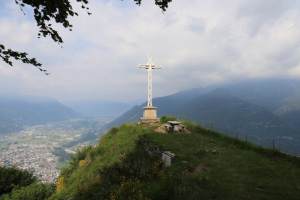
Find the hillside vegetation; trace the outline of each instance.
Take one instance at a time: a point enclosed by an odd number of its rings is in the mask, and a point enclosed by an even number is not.
[[[106,134],[102,136],[97,147],[88,146],[77,153],[72,159],[70,167],[63,169],[57,185],[57,192],[50,199],[94,199],[198,199],[298,199],[300,195],[300,159],[281,153],[276,150],[267,149],[205,129],[188,122],[183,122],[189,131],[185,133],[162,133],[163,124],[152,125],[146,124],[124,124],[118,128],[113,128]],[[172,151],[175,155],[171,167],[166,167],[161,160],[162,151]],[[163,117],[162,122],[168,121],[168,117]]]
[[[33,174],[25,170],[21,170],[15,167],[4,167],[0,166],[0,200],[10,200],[33,199],[38,200],[46,199],[54,193],[55,185],[51,184],[46,184],[38,183],[37,178],[33,176]]]

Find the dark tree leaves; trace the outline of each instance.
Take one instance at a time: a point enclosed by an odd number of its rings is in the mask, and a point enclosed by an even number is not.
[[[163,11],[166,11],[167,7],[168,9],[168,4],[172,2],[172,0],[155,0],[155,4],[159,6]],[[135,1],[137,5],[140,5],[141,4],[142,0],[133,0]]]
[[[38,38],[42,37],[51,37],[51,39],[59,44],[63,43],[63,40],[59,34],[52,26],[49,20],[54,20],[57,24],[61,24],[64,27],[72,31],[72,26],[69,21],[69,17],[74,15],[79,16],[73,9],[70,0],[15,0],[15,3],[20,6],[20,8],[25,15],[24,9],[21,9],[27,5],[33,8],[35,21],[39,29]],[[11,66],[13,66],[12,58],[16,60],[20,60],[24,63],[30,64],[36,66],[39,70],[43,72],[47,75],[50,75],[47,71],[43,69],[41,63],[37,62],[35,58],[28,58],[27,53],[23,52],[14,51],[10,49],[5,49],[4,45],[0,44],[0,56],[2,60]],[[89,3],[88,0],[75,0],[82,4],[81,8],[86,10],[89,15],[90,15],[89,9],[86,5]]]
[[[18,169],[15,167],[6,167],[0,166],[0,175],[1,173],[0,180],[0,196],[6,193],[9,193],[15,187],[22,187],[27,186],[37,181],[37,178],[31,173],[30,172]]]
[[[65,28],[71,30],[72,26],[69,21],[69,16],[73,17],[74,15],[78,16],[78,13],[74,11],[72,6],[70,0],[15,0],[16,4],[20,5],[22,11],[22,5],[27,5],[33,8],[35,21],[39,29],[38,37],[42,36],[47,38],[47,36],[51,37],[53,41],[59,44],[63,43],[63,40],[57,31],[51,27],[52,25],[49,20],[54,20],[57,24],[61,24]],[[86,10],[86,12],[90,15],[89,9],[86,5],[89,3],[88,0],[75,0],[82,4],[81,8]]]

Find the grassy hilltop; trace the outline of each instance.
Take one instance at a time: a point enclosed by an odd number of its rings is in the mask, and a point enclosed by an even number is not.
[[[118,128],[113,128],[106,134],[102,136],[97,147],[87,147],[78,152],[73,158],[70,166],[62,171],[56,194],[52,195],[51,199],[93,199],[198,199],[298,199],[300,195],[300,159],[283,154],[276,150],[267,149],[205,129],[188,122],[183,122],[190,133],[162,133],[162,124],[157,125],[137,124],[125,124]],[[165,167],[161,160],[162,151],[170,151],[176,154],[171,167]],[[168,117],[162,117],[163,122],[168,120]]]

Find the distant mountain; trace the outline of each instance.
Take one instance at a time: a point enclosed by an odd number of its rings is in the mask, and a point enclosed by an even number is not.
[[[211,88],[196,88],[198,89],[193,89],[185,91],[180,92],[175,94],[163,97],[155,98],[153,100],[153,105],[157,107],[158,107],[158,115],[159,117],[163,115],[175,115],[178,109],[183,105],[192,99],[211,90]],[[147,103],[145,102],[139,106],[135,106],[111,122],[102,127],[101,132],[103,133],[109,130],[111,127],[123,125],[121,124],[125,123],[129,123],[138,122],[142,116],[143,110],[142,106],[143,107],[147,105]]]
[[[300,94],[300,80],[257,80],[253,81],[241,82],[235,84],[223,86],[217,86],[225,88],[243,100],[253,104],[259,105],[268,109],[273,112],[288,103],[287,100],[295,95]],[[299,100],[299,95],[298,98]]]
[[[270,141],[275,140],[288,145],[296,145],[300,146],[300,109],[295,109],[300,107],[300,99],[297,95],[300,87],[300,81],[286,80],[270,80],[264,81],[241,83],[234,85],[223,85],[227,89],[202,88],[184,91],[168,96],[153,99],[153,105],[158,107],[157,113],[159,118],[163,115],[172,115],[184,120],[192,121],[208,128],[213,128],[218,131],[227,134],[245,138],[250,136],[260,140],[266,140],[269,146],[271,145]],[[114,126],[118,126],[124,123],[138,122],[142,114],[144,104],[134,107],[102,128],[102,133]],[[298,100],[299,104],[291,103]],[[278,112],[278,110],[285,110],[285,112]]]
[[[283,119],[291,124],[295,127],[299,129],[300,129],[300,110],[292,110],[288,112],[281,115],[279,116]]]
[[[224,89],[215,89],[214,91],[200,96],[182,106],[177,112],[175,116],[182,116],[193,122],[197,122],[207,127],[213,128],[223,132],[248,134],[263,137],[275,138],[285,136],[291,136],[298,137],[300,131],[293,127],[284,120],[277,116],[267,109],[244,101],[239,98],[228,91]]]
[[[85,101],[80,101],[66,102],[66,105],[86,117],[103,117],[114,118],[119,116],[130,108],[131,106],[125,103],[106,101],[87,100]]]
[[[297,93],[286,99],[285,100],[285,104],[276,110],[275,109],[274,113],[287,121],[299,129],[300,129],[300,95]]]
[[[259,105],[268,109],[285,120],[292,125],[300,129],[300,84],[300,80],[258,80],[256,81],[251,81],[225,86],[224,87],[245,101],[254,104]]]
[[[219,131],[224,132],[230,132],[256,135],[275,138],[277,136],[284,136],[288,133],[289,136],[297,136],[300,131],[267,109],[244,101],[227,90],[219,88],[205,94],[203,89],[195,90],[197,89],[182,92],[169,96],[153,99],[153,105],[158,106],[158,116],[167,115],[172,115],[182,119],[201,124],[209,128],[213,127]],[[140,106],[136,106],[124,114],[107,125],[106,129],[126,123],[136,122],[139,121],[143,111],[142,107],[147,104],[143,104]],[[188,94],[195,94],[193,95],[186,95]]]
[[[52,122],[70,119],[71,118],[75,118],[79,116],[76,112],[69,108],[63,105],[55,99],[47,97],[32,96],[16,94],[0,94],[0,134],[13,132],[21,130],[25,126],[42,124]]]

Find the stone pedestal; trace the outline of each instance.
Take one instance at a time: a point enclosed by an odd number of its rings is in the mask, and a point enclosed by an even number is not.
[[[157,113],[156,111],[157,107],[149,106],[143,107],[144,111],[143,112],[143,117],[141,118],[141,122],[159,122],[160,120],[161,119],[157,118]]]

